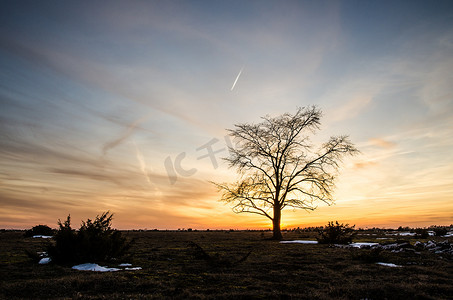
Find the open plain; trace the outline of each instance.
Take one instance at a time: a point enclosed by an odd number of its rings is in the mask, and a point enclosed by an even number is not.
[[[51,239],[27,238],[22,231],[2,231],[0,235],[0,299],[42,299],[46,298],[65,299],[155,299],[166,298],[189,299],[357,299],[453,299],[453,262],[450,255],[426,250],[416,250],[397,252],[355,248],[344,248],[320,244],[286,244],[270,240],[271,232],[243,231],[194,231],[190,232],[152,231],[123,232],[129,239],[134,240],[129,256],[118,261],[106,263],[96,262],[103,266],[115,267],[122,263],[128,263],[141,270],[124,270],[113,272],[74,271],[70,266],[59,266],[52,263],[41,265],[26,254],[45,251],[47,243],[52,243]],[[414,236],[396,237],[392,235],[358,233],[354,242],[376,242],[388,244],[403,239],[413,245],[418,241],[425,242],[429,240],[444,241],[452,238],[432,237],[421,239]],[[315,240],[315,232],[283,232],[284,240]]]

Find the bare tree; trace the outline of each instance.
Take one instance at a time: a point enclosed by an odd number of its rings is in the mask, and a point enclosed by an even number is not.
[[[316,202],[324,202],[330,205],[333,201],[332,194],[339,164],[344,156],[356,154],[358,151],[346,136],[331,137],[328,142],[322,145],[318,150],[314,150],[308,134],[319,130],[321,111],[315,106],[298,109],[294,116],[288,113],[275,117],[265,116],[260,124],[237,124],[234,129],[228,130],[230,135],[235,140],[236,144],[234,148],[230,148],[230,156],[225,159],[231,167],[235,167],[240,175],[239,180],[231,184],[227,183],[213,183],[223,192],[221,200],[234,204],[233,211],[237,213],[252,213],[262,215],[270,219],[273,225],[273,239],[281,240],[282,236],[280,227],[282,210],[287,207],[298,209],[312,210],[316,209]]]

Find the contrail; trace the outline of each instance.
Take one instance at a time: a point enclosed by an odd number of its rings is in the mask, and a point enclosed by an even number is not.
[[[140,168],[148,183],[151,184],[146,165],[143,155],[139,149],[137,145],[133,139],[133,143],[135,147],[136,151],[136,155],[138,162],[139,160]]]
[[[241,74],[243,70],[243,69],[242,67],[238,74],[231,88],[231,92],[233,90]]]
[[[139,120],[128,126],[126,131],[123,135],[116,139],[105,144],[104,143],[103,150],[103,155],[106,155],[109,150],[119,145],[120,144],[130,136],[138,125],[140,120]]]
[[[122,143],[128,138],[129,138],[138,126],[143,122],[150,118],[150,115],[137,119],[137,120],[128,126],[127,130],[119,137],[114,140],[104,144],[103,149],[102,147],[103,155],[106,155],[109,150],[117,146]]]

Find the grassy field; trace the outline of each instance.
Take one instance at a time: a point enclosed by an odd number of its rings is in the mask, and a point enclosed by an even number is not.
[[[281,244],[275,241],[266,240],[271,232],[124,232],[127,237],[135,240],[129,257],[117,262],[126,262],[143,268],[137,271],[124,271],[103,273],[72,270],[70,266],[40,265],[27,256],[26,250],[33,252],[44,251],[48,240],[27,238],[20,232],[0,232],[0,274],[1,278],[0,295],[2,299],[37,298],[130,299],[176,298],[181,299],[239,299],[391,299],[453,299],[453,263],[452,258],[426,251],[418,253],[393,253],[386,251],[379,253],[364,249],[345,249],[316,244]],[[284,233],[285,240],[314,238],[311,233]],[[377,236],[358,235],[355,240],[373,242]],[[377,261],[397,264],[403,266],[394,268],[377,265]],[[407,238],[412,244],[419,239]],[[108,266],[114,267],[116,263],[109,263]]]

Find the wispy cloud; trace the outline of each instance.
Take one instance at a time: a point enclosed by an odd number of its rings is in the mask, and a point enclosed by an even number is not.
[[[357,169],[362,169],[370,167],[375,166],[378,164],[376,161],[362,161],[358,162],[355,162],[354,164],[354,168]]]
[[[67,169],[61,168],[50,168],[49,171],[53,173],[58,174],[77,177],[87,179],[113,183],[119,186],[125,187],[126,186],[122,183],[127,181],[128,177],[123,174],[111,174],[111,172],[89,169],[91,170],[87,170]]]
[[[123,134],[122,134],[117,138],[111,141],[104,144],[102,148],[102,151],[103,155],[106,155],[108,151],[119,145],[129,138],[140,124],[150,118],[147,116],[142,118],[138,119],[129,125],[126,129]],[[135,146],[135,141],[134,144]]]
[[[370,104],[372,100],[372,96],[368,95],[358,95],[336,108],[330,115],[330,122],[336,122],[351,119],[357,116]]]
[[[140,169],[144,176],[146,180],[150,185],[151,183],[151,181],[148,172],[145,160],[142,153],[138,147],[135,141],[133,139],[134,148],[135,146],[136,156],[138,161],[140,165]]]
[[[369,140],[372,145],[376,145],[382,148],[387,148],[385,149],[394,148],[396,145],[396,143],[380,138],[372,138]]]

